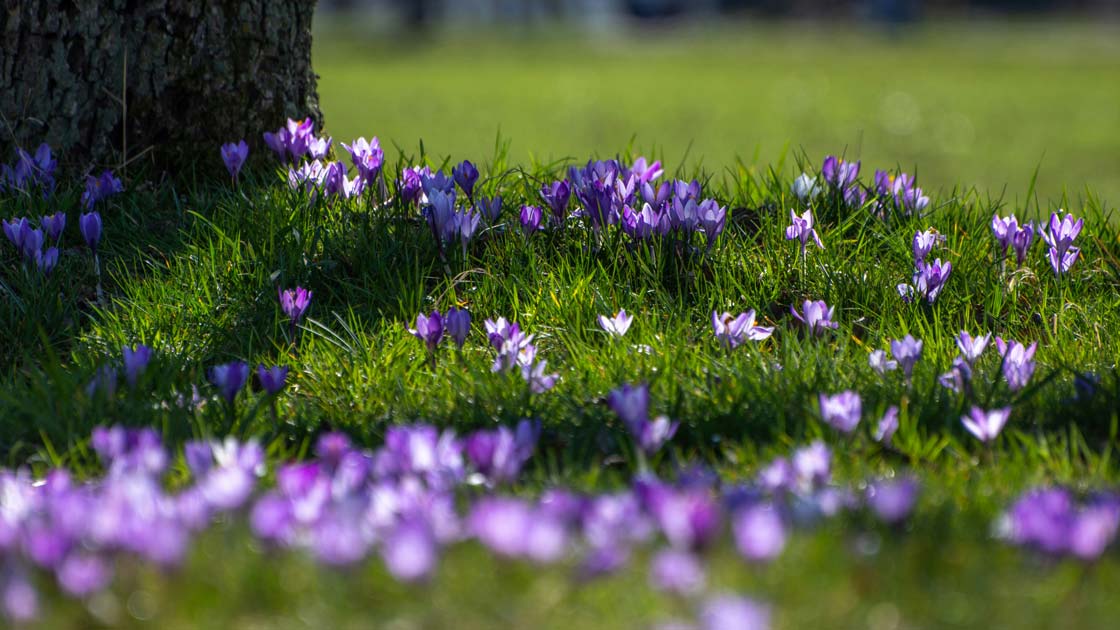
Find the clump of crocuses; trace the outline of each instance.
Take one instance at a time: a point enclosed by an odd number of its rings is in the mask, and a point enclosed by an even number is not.
[[[469,332],[471,324],[471,316],[467,310],[451,307],[444,316],[437,309],[426,315],[422,313],[417,316],[414,327],[408,328],[408,332],[424,343],[431,361],[434,366],[436,362],[436,351],[442,340],[446,337],[450,337],[461,351]]]

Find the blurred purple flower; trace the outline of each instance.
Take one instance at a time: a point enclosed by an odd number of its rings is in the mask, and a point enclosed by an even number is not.
[[[86,177],[86,186],[81,198],[82,207],[87,210],[91,210],[97,202],[124,191],[123,185],[120,180],[114,176],[111,171],[105,170],[99,177],[89,176]]]
[[[899,363],[907,380],[911,378],[914,366],[920,358],[922,353],[923,343],[921,340],[917,340],[912,336],[908,334],[901,340],[893,340],[891,343],[891,352],[895,360]]]
[[[974,406],[969,413],[961,418],[962,423],[967,430],[984,443],[988,443],[994,440],[1000,434],[1008,419],[1011,411],[1010,407],[988,411]]]
[[[433,573],[438,562],[438,546],[428,527],[420,521],[407,520],[393,529],[380,548],[382,557],[389,573],[397,580],[408,583],[424,581]]]
[[[866,493],[866,499],[869,506],[879,519],[889,524],[899,523],[909,516],[915,506],[920,487],[916,479],[908,476],[904,476],[894,479],[885,479],[869,484]]]
[[[883,350],[876,349],[870,353],[868,361],[871,368],[880,375],[885,375],[886,372],[895,370],[898,366],[898,362],[887,358],[887,353]]]
[[[852,433],[860,423],[862,412],[862,403],[859,394],[850,390],[829,396],[823,393],[819,395],[819,402],[821,418],[825,423],[846,434]]]
[[[836,189],[840,190],[844,190],[856,182],[860,170],[861,162],[847,162],[840,158],[830,155],[825,158],[822,167],[822,176],[825,182],[829,184]]]
[[[126,381],[130,387],[135,387],[140,375],[145,371],[152,357],[152,349],[146,345],[140,344],[133,347],[124,346],[122,350]]]
[[[222,159],[232,179],[237,181],[239,173],[249,154],[249,148],[245,140],[240,140],[237,144],[229,143],[222,145],[220,151]]]
[[[61,211],[51,215],[44,216],[40,218],[40,223],[48,240],[56,242],[59,240],[64,230],[66,222],[66,213]]]
[[[469,333],[471,323],[471,318],[469,312],[465,309],[460,309],[452,306],[447,312],[443,320],[443,324],[447,335],[453,339],[460,350],[462,348]]]
[[[770,621],[771,614],[770,609],[766,606],[747,598],[725,594],[721,594],[708,599],[701,608],[700,615],[700,630],[769,630],[771,626]]]
[[[706,581],[704,569],[699,559],[690,552],[672,549],[665,549],[658,552],[650,561],[649,578],[651,586],[660,591],[683,596],[696,595],[703,591]]]
[[[467,437],[464,443],[464,452],[474,468],[492,483],[503,483],[515,481],[524,465],[532,455],[536,447],[540,433],[540,423],[522,419],[514,432],[504,426],[492,431],[479,430]]]
[[[779,556],[784,549],[787,537],[786,527],[774,506],[760,503],[740,510],[732,517],[732,528],[736,547],[741,556],[751,561],[762,562],[770,561]]]
[[[285,366],[275,366],[267,368],[263,363],[258,365],[257,374],[261,386],[268,395],[275,395],[283,389],[286,383],[286,379],[289,372],[289,368]]]
[[[1036,366],[1033,358],[1037,349],[1037,341],[1028,346],[1015,341],[1006,342],[1001,338],[997,336],[996,341],[997,348],[1002,358],[1002,373],[1011,391],[1018,391],[1026,386],[1033,374]]]
[[[940,375],[938,379],[939,383],[944,387],[954,392],[959,393],[967,391],[972,375],[972,369],[969,363],[961,357],[955,357],[950,370]]]
[[[971,365],[980,357],[990,341],[991,333],[978,336],[974,338],[967,332],[962,330],[956,339],[956,343],[964,360]]]
[[[885,445],[890,445],[893,437],[899,427],[899,410],[898,406],[891,405],[884,414],[877,425],[872,437],[878,442]]]
[[[208,371],[208,380],[216,387],[227,402],[232,403],[239,391],[244,387],[249,375],[249,368],[247,364],[241,361],[234,361],[229,363],[215,366]]]

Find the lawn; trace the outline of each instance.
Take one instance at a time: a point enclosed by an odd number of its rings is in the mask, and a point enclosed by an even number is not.
[[[511,141],[511,157],[517,162],[614,154],[630,145],[678,165],[684,157],[717,171],[738,159],[760,170],[802,151],[814,157],[832,153],[918,172],[924,188],[949,191],[961,183],[1022,204],[1037,167],[1036,191],[1043,200],[1083,197],[1088,188],[1116,205],[1120,190],[1120,27],[1115,23],[934,23],[890,33],[854,23],[835,28],[814,24],[737,23],[721,28],[626,30],[594,37],[575,35],[565,28],[529,33],[451,31],[446,35],[416,38],[373,31],[369,25],[320,19],[314,54],[328,130],[340,139],[375,134],[413,152],[421,139],[432,155],[485,156],[498,133]]]
[[[350,47],[320,38],[319,67],[335,160],[351,161],[337,141],[376,132],[386,149],[380,176],[351,198],[326,180],[308,190],[253,137],[253,161],[238,177],[148,185],[126,178],[123,191],[94,202],[103,224],[94,259],[79,183],[63,180],[52,194],[0,192],[0,219],[66,213],[57,266],[43,273],[50,240],[29,254],[0,241],[0,458],[29,476],[0,475],[0,606],[11,615],[29,610],[29,586],[38,591],[38,627],[649,628],[669,620],[702,621],[704,630],[766,626],[716,625],[712,604],[727,593],[768,607],[772,628],[1109,628],[1119,612],[1120,558],[1113,542],[1120,519],[1115,452],[1120,421],[1120,250],[1105,160],[1120,132],[1075,134],[1078,119],[1044,98],[1027,104],[1040,132],[1016,139],[1048,150],[1032,196],[1034,160],[993,141],[957,157],[933,144],[884,143],[885,158],[864,139],[862,171],[854,182],[822,164],[826,151],[842,151],[815,113],[768,119],[758,155],[723,143],[742,118],[726,99],[695,99],[714,108],[638,110],[649,94],[632,65],[610,56],[627,87],[571,70],[569,98],[589,83],[634,112],[607,118],[544,106],[543,90],[526,90],[504,44],[486,43],[469,76],[451,71],[464,59],[446,42],[382,64],[369,100],[342,95],[342,79],[360,71]],[[604,162],[581,174],[589,151],[615,157],[629,170],[640,155],[626,148],[634,131],[656,143],[678,204],[628,219],[647,193],[602,186],[627,174]],[[1053,40],[1097,51],[1098,75],[1081,58],[1047,57],[1054,81],[1105,94],[1118,88],[1098,79],[1117,52],[1081,25],[1046,31]],[[971,63],[969,54],[1011,65],[993,37],[974,32],[966,53],[929,32],[884,67],[938,56],[1009,87],[1013,72]],[[685,59],[733,46],[776,80],[782,58],[813,58],[816,37],[795,53],[774,43],[692,42]],[[851,35],[831,35],[841,57],[818,55],[837,73],[877,86],[874,45]],[[403,168],[423,163],[449,174],[466,157],[479,166],[478,183],[466,185],[426,181],[426,206],[399,179]],[[1011,214],[1044,218],[1029,248],[999,246],[991,221]],[[477,105],[487,84],[540,100],[542,118]],[[874,172],[913,160],[924,191],[879,192]],[[705,585],[689,584],[687,567],[650,577],[667,548],[703,564]],[[1071,235],[1074,217],[1084,221],[1056,271],[1038,231]],[[553,215],[539,188],[565,178],[581,191]],[[961,416],[1005,409],[1010,413],[1003,430],[968,429]],[[1081,510],[1035,496],[1011,509],[1025,491],[1062,487]],[[993,336],[986,348],[958,361],[960,331]],[[681,73],[691,66],[667,43],[643,51]],[[532,44],[546,69],[564,59],[558,38]],[[728,331],[724,312],[756,314],[754,333]],[[472,207],[497,195],[503,208],[471,229]],[[1051,132],[1071,158],[1047,180]],[[634,318],[624,335],[611,335],[600,320],[624,310]],[[806,325],[807,299],[835,309],[821,326]],[[532,343],[507,330],[487,335],[485,319],[517,321]],[[447,336],[424,335],[432,311],[448,316]],[[304,310],[281,304],[296,286],[312,292]],[[980,128],[1017,128],[992,106]],[[471,313],[470,330],[458,341],[452,308]],[[519,212],[525,203],[544,207],[538,231]],[[789,209],[811,210],[820,245]],[[256,365],[289,367],[279,388]],[[460,96],[435,107],[423,84]],[[1061,205],[1073,215],[1064,228],[1044,224]],[[847,93],[851,130],[860,126],[855,89]],[[121,356],[140,344],[152,350],[149,362]],[[244,384],[231,377],[242,360],[254,371]],[[892,438],[880,434],[893,406],[898,420]],[[346,106],[361,112],[361,128],[346,127]],[[797,195],[803,170],[820,190]],[[902,365],[877,371],[874,350]],[[978,93],[967,98],[973,118],[986,110]],[[491,115],[510,140],[494,146]],[[795,125],[803,115],[819,123],[815,133]],[[1063,184],[1086,194],[1059,202]],[[682,115],[707,132],[686,135]],[[515,451],[478,446],[492,437]]]

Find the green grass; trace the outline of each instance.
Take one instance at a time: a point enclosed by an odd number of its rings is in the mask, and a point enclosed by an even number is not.
[[[357,45],[320,36],[316,52],[329,128],[338,140],[363,133],[399,140],[409,164],[421,159],[413,138],[423,134],[430,164],[468,157],[481,163],[483,194],[503,194],[506,219],[569,163],[554,158],[623,151],[631,135],[660,148],[670,175],[697,179],[730,211],[726,230],[709,257],[688,249],[637,250],[612,232],[598,248],[583,228],[525,238],[511,223],[483,234],[466,259],[454,254],[444,263],[415,212],[395,205],[376,211],[361,203],[308,204],[269,169],[257,168],[235,189],[221,182],[136,186],[104,207],[103,302],[77,228],[77,194],[66,190],[50,204],[69,213],[60,266],[47,280],[23,269],[10,245],[0,247],[0,461],[41,471],[64,465],[90,475],[99,469],[86,441],[92,426],[114,423],[158,427],[170,442],[230,432],[263,440],[272,462],[303,455],[320,432],[341,428],[362,445],[377,446],[387,426],[420,419],[461,432],[537,416],[545,424],[541,448],[515,492],[531,494],[559,483],[593,491],[626,486],[637,468],[626,433],[602,401],[621,382],[649,381],[656,410],[683,422],[670,450],[652,463],[666,477],[687,461],[711,464],[726,481],[751,479],[766,460],[818,437],[834,446],[836,476],[845,483],[912,470],[924,483],[917,513],[904,528],[887,528],[858,513],[795,535],[773,566],[748,566],[726,545],[709,551],[712,589],[744,593],[774,604],[778,628],[1106,628],[1115,625],[1120,566],[1115,549],[1094,565],[1045,559],[992,540],[992,522],[1021,490],[1039,484],[1066,484],[1080,491],[1118,485],[1115,450],[1120,422],[1120,246],[1114,214],[1120,122],[1113,113],[1120,87],[1098,78],[1117,72],[1117,48],[1094,26],[966,31],[963,46],[932,28],[884,42],[789,25],[738,43],[728,34],[686,44],[649,34],[573,47],[557,37],[481,43],[461,37],[388,56],[389,43]],[[121,562],[113,591],[83,604],[56,597],[46,579],[43,628],[138,627],[642,628],[688,608],[648,590],[642,557],[620,575],[588,584],[572,580],[573,566],[543,570],[495,560],[471,544],[451,551],[428,587],[397,586],[375,560],[343,573],[318,569],[300,554],[276,554],[251,546],[237,525],[207,533],[182,570],[166,573]],[[882,222],[865,209],[846,212],[828,202],[815,208],[826,248],[803,261],[785,236],[791,177],[843,146],[864,159],[864,172],[916,162],[933,202],[929,215]],[[1024,269],[1001,268],[988,224],[993,213],[1044,216],[1061,205],[1086,221],[1080,259],[1064,282],[1055,279],[1038,244]],[[957,396],[936,383],[955,353],[953,338],[961,328],[1039,344],[1039,368],[1026,391],[1008,392],[992,350],[978,365],[975,400]],[[519,379],[492,374],[482,319],[506,315],[537,335],[542,356],[562,378],[555,390],[531,397]],[[274,419],[258,393],[242,394],[232,419],[203,377],[206,367],[235,358],[294,367]],[[954,274],[935,305],[904,304],[894,291],[911,273],[910,237],[931,225],[947,238],[933,255],[953,262]],[[420,311],[468,307],[476,324],[461,356],[445,345],[434,368],[406,328]],[[99,366],[118,361],[122,344],[153,345],[157,357],[137,388],[90,398],[83,390]],[[778,330],[771,340],[726,353],[712,339],[710,312],[750,308]],[[865,420],[856,438],[842,439],[816,419],[816,395],[852,388],[864,395]],[[924,354],[909,385],[896,373],[882,380],[867,366],[867,354],[908,333],[925,340]],[[992,450],[984,449],[960,427],[959,416],[972,404],[1015,406],[1008,428]],[[903,86],[921,103],[922,123],[906,138],[884,132],[878,102]],[[804,337],[787,309],[810,297],[836,306],[840,329],[817,340]],[[276,302],[276,288],[298,284],[315,291],[308,319],[291,340]],[[972,120],[975,140],[960,154],[941,146],[934,129],[955,111]],[[874,445],[868,428],[891,403],[904,409],[893,451]],[[610,340],[596,328],[595,317],[623,307],[636,318],[625,340]],[[46,214],[47,201],[0,197],[0,217]],[[1085,370],[1102,375],[1098,396],[1076,400],[1072,378]],[[815,94],[804,109],[785,107],[791,89]],[[490,150],[497,122],[516,143]],[[204,405],[181,405],[197,385]],[[1029,183],[1044,149],[1036,188]]]
[[[432,154],[482,158],[498,132],[513,140],[512,155],[517,162],[614,153],[632,142],[648,152],[655,149],[674,165],[686,155],[717,169],[739,156],[760,169],[799,148],[818,161],[825,155],[844,152],[867,163],[916,170],[925,189],[947,189],[963,181],[997,195],[1005,187],[1021,203],[1034,169],[1040,167],[1036,191],[1044,201],[1084,195],[1087,187],[1117,206],[1120,189],[1120,29],[1115,23],[1036,24],[992,21],[932,23],[890,34],[853,23],[833,28],[813,23],[734,22],[717,29],[629,29],[592,38],[563,28],[528,32],[451,32],[428,38],[378,33],[369,24],[320,19],[313,54],[327,126],[338,141],[377,134],[413,151],[421,138]]]

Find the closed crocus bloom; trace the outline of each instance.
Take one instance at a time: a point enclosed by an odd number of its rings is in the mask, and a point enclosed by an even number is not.
[[[209,370],[208,377],[209,381],[218,389],[227,402],[232,403],[239,391],[244,387],[249,375],[249,366],[241,361],[234,361],[229,363],[215,366]]]
[[[239,173],[249,154],[249,148],[247,144],[243,139],[236,143],[227,143],[222,146],[220,152],[224,163],[232,179],[237,180]]]
[[[59,251],[57,247],[50,247],[42,252],[36,251],[34,260],[38,269],[45,275],[49,275],[57,265],[59,260]]]
[[[672,421],[666,416],[659,416],[651,421],[644,420],[630,426],[631,433],[638,445],[646,455],[651,456],[661,449],[663,445],[673,438],[679,427],[679,423]]]
[[[542,185],[540,193],[550,210],[553,218],[557,225],[562,225],[567,216],[567,209],[571,193],[571,189],[569,184],[565,179],[551,183]]]
[[[636,426],[649,419],[650,394],[648,384],[643,383],[638,385],[625,384],[611,391],[607,399],[608,405],[619,417],[627,427]]]
[[[822,175],[825,181],[837,189],[845,189],[855,182],[859,174],[861,163],[858,161],[854,163],[843,160],[834,156],[827,156],[822,165]]]
[[[325,138],[309,136],[307,142],[307,152],[312,159],[324,159],[328,157],[334,139],[329,137]]]
[[[979,407],[973,406],[969,413],[961,418],[962,423],[967,430],[984,443],[988,443],[994,440],[1000,434],[1008,419],[1011,411],[1010,407],[990,411],[986,411]]]
[[[1002,358],[1002,372],[1009,387],[1013,391],[1017,391],[1025,387],[1033,374],[1036,366],[1033,358],[1037,348],[1037,341],[1028,346],[1015,341],[1005,342],[1002,338],[996,337],[997,348]]]
[[[476,206],[476,210],[486,222],[489,225],[496,225],[500,218],[502,207],[502,198],[499,194],[492,198],[480,197]]]
[[[520,223],[526,236],[530,235],[537,231],[540,227],[543,215],[541,209],[535,206],[523,205],[520,211]]]
[[[5,235],[17,250],[22,251],[22,241],[25,231],[29,232],[31,228],[26,218],[14,218],[3,222],[3,228]]]
[[[467,196],[468,198],[473,199],[474,187],[479,177],[479,170],[469,161],[465,160],[458,165],[453,167],[452,174],[454,181]]]
[[[280,392],[285,386],[289,368],[285,366],[275,366],[266,368],[264,364],[259,364],[257,372],[259,382],[261,386],[267,394],[274,395]]]
[[[459,348],[462,348],[469,333],[471,322],[471,318],[469,312],[465,309],[460,309],[451,307],[444,318],[444,325],[446,332],[454,341]]]
[[[81,214],[79,220],[79,228],[85,242],[90,249],[96,254],[101,237],[102,231],[102,223],[100,215],[96,210],[91,212]]]
[[[288,146],[290,138],[287,129],[282,128],[274,132],[264,132],[263,139],[267,147],[275,153],[281,162],[286,162],[288,158]]]
[[[47,238],[51,241],[57,242],[60,238],[64,230],[66,222],[66,215],[63,211],[50,215],[41,217],[40,222]]]
[[[145,345],[139,344],[133,347],[124,346],[122,350],[126,381],[130,387],[134,387],[140,376],[146,369],[152,357],[152,349]]]
[[[945,239],[932,229],[916,232],[913,238],[912,247],[915,265],[919,265],[923,263],[928,255],[939,241]]]
[[[831,396],[823,394],[819,395],[820,414],[824,422],[843,433],[852,433],[860,423],[862,412],[862,402],[858,393],[849,390]]]
[[[1036,229],[1033,224],[1025,224],[1016,230],[1011,240],[1011,244],[1016,256],[1016,263],[1021,266],[1025,260],[1031,245],[1033,243]]]

